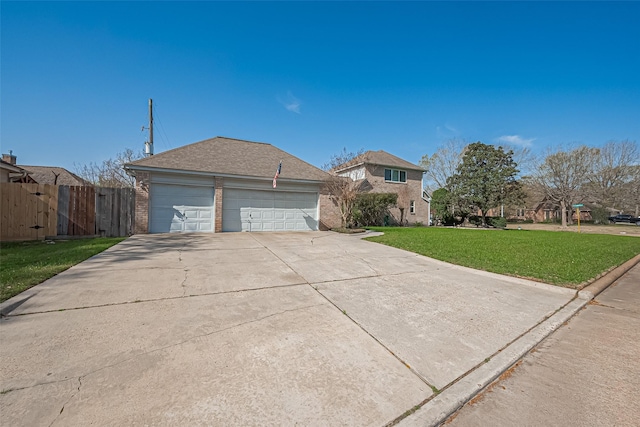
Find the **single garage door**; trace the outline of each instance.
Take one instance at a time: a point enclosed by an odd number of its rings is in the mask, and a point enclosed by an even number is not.
[[[151,205],[150,216],[150,233],[181,232],[212,232],[214,228],[214,188],[205,186],[158,184],[152,184],[150,191],[150,201]]]
[[[223,231],[314,231],[318,229],[317,207],[318,193],[306,192],[271,191],[225,188],[223,192],[223,211],[222,227]]]

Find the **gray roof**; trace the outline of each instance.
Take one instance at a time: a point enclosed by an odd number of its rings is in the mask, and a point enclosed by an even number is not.
[[[368,151],[346,163],[335,168],[334,171],[345,170],[363,163],[366,164],[395,167],[404,169],[424,171],[424,168],[404,160],[382,150],[377,151]]]
[[[164,152],[138,160],[124,166],[131,170],[159,169],[187,171],[246,177],[273,178],[280,161],[282,161],[281,179],[320,181],[327,179],[328,174],[320,169],[270,144],[240,140],[218,136],[213,138],[191,144]]]
[[[52,184],[72,186],[81,186],[90,185],[89,183],[75,174],[61,167],[39,166],[20,165],[20,167],[26,170],[31,178],[38,184]]]

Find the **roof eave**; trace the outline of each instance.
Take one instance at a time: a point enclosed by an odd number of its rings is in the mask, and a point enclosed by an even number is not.
[[[133,171],[154,172],[192,175],[228,178],[234,178],[272,181],[274,178],[248,175],[240,175],[219,173],[215,172],[193,171],[178,169],[165,168],[142,166],[130,164],[126,164],[123,168],[127,171]],[[279,177],[278,180],[289,182],[306,183],[322,183],[324,180]]]

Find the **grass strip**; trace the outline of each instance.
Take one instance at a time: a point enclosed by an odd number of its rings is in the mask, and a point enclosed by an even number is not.
[[[124,240],[124,238],[94,238],[63,241],[55,241],[51,243],[44,241],[12,242],[0,242],[0,303],[45,280],[91,257]]]
[[[366,238],[368,240],[403,249],[437,259],[455,264],[496,273],[531,279],[557,285],[574,288],[606,271],[623,263],[640,253],[640,238],[631,236],[602,235],[547,231],[479,229],[459,229],[428,227],[416,228],[372,227],[373,230],[385,232],[383,236]]]

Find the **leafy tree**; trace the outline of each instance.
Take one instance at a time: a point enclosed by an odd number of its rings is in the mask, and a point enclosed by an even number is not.
[[[444,188],[440,188],[432,193],[431,204],[431,208],[437,218],[442,219],[445,214],[449,212],[450,200],[451,195],[449,191]]]
[[[144,157],[142,151],[137,152],[127,148],[125,151],[117,153],[115,157],[105,160],[100,164],[93,162],[83,165],[74,164],[77,175],[94,185],[104,187],[135,187],[135,178],[127,174],[124,169],[124,165]]]
[[[464,139],[452,138],[447,141],[442,145],[438,147],[437,151],[431,156],[427,155],[423,156],[419,163],[425,170],[425,187],[431,192],[439,188],[447,188],[447,179],[456,174],[458,166],[462,163],[463,158],[469,144]],[[506,146],[513,152],[512,157],[514,161],[518,166],[519,172],[526,171],[534,164],[535,158],[528,147]]]
[[[502,148],[477,142],[467,146],[461,163],[457,168],[455,174],[447,180],[447,185],[457,199],[461,202],[462,206],[480,210],[482,217],[482,225],[487,226],[486,214],[488,210],[523,197],[521,185],[516,179],[518,172],[517,165],[513,159],[513,150],[505,152]]]
[[[351,161],[364,153],[362,149],[357,152],[349,152],[344,148],[340,153],[332,155],[329,161],[323,165],[323,169],[330,173],[324,184],[326,190],[337,206],[340,212],[341,218],[341,224],[343,228],[352,225],[353,211],[357,196],[362,193],[365,185],[365,180],[355,181],[348,177],[339,176],[335,173],[335,169]]]
[[[567,226],[569,208],[575,203],[583,200],[583,189],[592,171],[592,164],[597,153],[596,149],[585,146],[581,146],[569,151],[558,151],[548,155],[537,166],[534,173],[527,179],[541,193],[545,195],[547,199],[560,205],[563,227]]]

